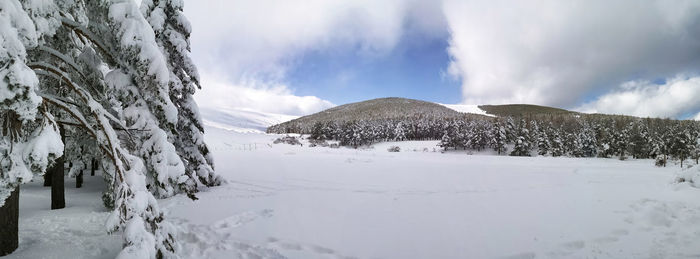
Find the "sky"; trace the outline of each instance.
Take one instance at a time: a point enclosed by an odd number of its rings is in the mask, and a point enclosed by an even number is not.
[[[306,115],[337,105],[383,97],[404,97],[449,104],[492,104],[523,103],[545,105],[579,111],[675,118],[700,118],[700,0],[609,0],[563,1],[553,0],[489,1],[451,0],[318,0],[287,1],[282,0],[186,0],[185,12],[192,25],[192,56],[202,76],[203,89],[195,95],[200,106],[207,109],[240,109],[279,114]]]

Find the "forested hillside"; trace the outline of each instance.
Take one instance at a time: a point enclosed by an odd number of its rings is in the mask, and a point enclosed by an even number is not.
[[[268,128],[268,133],[297,133],[310,134],[310,138],[316,140],[337,140],[342,145],[354,147],[385,141],[418,140],[440,140],[439,146],[446,150],[453,149],[469,149],[476,150],[493,149],[500,154],[516,156],[530,156],[535,155],[581,157],[657,158],[657,165],[665,166],[668,158],[677,159],[682,163],[691,157],[697,164],[700,154],[700,126],[699,122],[677,120],[596,114],[583,114],[550,107],[526,105],[479,106],[494,114],[506,114],[507,116],[491,117],[453,112],[448,112],[420,101],[394,99],[388,104],[383,104],[387,98],[368,101],[370,105],[359,103],[342,106]],[[381,112],[382,107],[391,107],[391,112],[385,113]],[[411,110],[415,113],[395,112],[401,110]],[[430,111],[424,114],[419,111]],[[416,104],[421,106],[410,107]]]
[[[411,99],[391,97],[392,98],[381,98],[360,102],[342,105],[335,107],[313,114],[301,117],[293,120],[268,127],[267,133],[298,133],[300,132],[309,133],[314,124],[332,122],[341,124],[345,122],[358,121],[389,120],[411,117],[432,120],[465,116],[482,117],[487,117],[480,115],[472,114],[468,115],[435,103]]]
[[[566,110],[558,108],[544,106],[525,104],[508,104],[504,105],[479,105],[478,107],[483,110],[488,114],[504,117],[509,116],[523,116],[543,114],[544,115],[567,114],[573,114],[577,113]]]

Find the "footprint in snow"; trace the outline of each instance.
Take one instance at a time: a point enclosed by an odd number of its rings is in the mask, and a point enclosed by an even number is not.
[[[327,256],[331,256],[332,258],[345,259],[358,259],[352,256],[347,256],[339,254],[333,249],[317,245],[308,244],[304,244],[287,240],[283,240],[271,237],[267,239],[269,246],[276,248],[294,251],[305,251],[314,253],[320,255]]]
[[[503,257],[500,257],[500,259],[532,259],[536,258],[536,254],[533,252],[524,252],[526,253],[521,253]]]
[[[613,243],[619,241],[619,238],[612,236],[608,237],[603,237],[594,239],[594,242],[601,244],[606,244]]]
[[[570,242],[562,244],[561,246],[564,248],[572,250],[579,250],[585,247],[585,242],[583,241],[572,241],[574,242]]]
[[[220,232],[223,231],[227,231],[253,221],[259,218],[268,218],[273,216],[273,210],[269,209],[266,209],[258,211],[249,211],[238,214],[224,219],[216,222],[212,226],[214,229]]]

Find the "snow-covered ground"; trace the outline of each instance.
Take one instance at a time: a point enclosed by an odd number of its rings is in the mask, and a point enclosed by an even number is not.
[[[700,191],[685,184],[672,184],[677,167],[658,168],[649,160],[592,159],[469,155],[465,152],[440,153],[434,141],[413,141],[377,144],[371,149],[329,148],[272,144],[273,135],[236,133],[208,127],[207,139],[215,154],[217,171],[228,179],[229,183],[200,194],[197,202],[180,195],[160,202],[168,217],[181,228],[179,238],[185,247],[185,258],[687,258],[700,256]],[[106,214],[99,197],[101,177],[86,176],[86,188],[75,190],[71,179],[67,181],[67,209],[49,211],[49,188],[42,187],[40,181],[23,187],[21,192],[20,249],[8,258],[111,258],[119,251],[120,237],[107,235],[102,227]],[[401,152],[391,153],[386,149],[393,145],[401,146]]]
[[[478,107],[478,105],[458,104],[440,104],[442,105],[456,111],[466,113],[470,113],[483,115],[488,116],[494,116],[489,114],[488,114],[483,110]]]

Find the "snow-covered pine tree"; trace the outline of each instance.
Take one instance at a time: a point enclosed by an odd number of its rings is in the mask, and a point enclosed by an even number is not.
[[[363,129],[359,122],[355,121],[347,122],[343,125],[343,134],[340,140],[340,144],[344,146],[351,146],[356,148],[362,145],[365,141],[363,138]]]
[[[529,125],[530,133],[530,138],[533,142],[537,140],[540,133],[540,129],[539,124],[536,120],[531,120]]]
[[[691,156],[693,160],[694,158],[696,166],[700,161],[700,138],[696,135],[691,138],[692,147]]]
[[[662,147],[662,141],[657,137],[651,137],[650,140],[651,149],[650,150],[648,156],[652,158],[656,158],[657,156],[662,155],[661,149],[662,150],[661,145]]]
[[[491,145],[492,147],[499,155],[506,152],[507,151],[506,140],[507,139],[506,134],[505,126],[503,124],[500,120],[496,120],[493,127],[492,128],[491,141]]]
[[[317,122],[313,125],[309,139],[318,140],[326,140],[326,136],[324,133],[324,127],[323,123],[319,122]]]
[[[445,130],[439,143],[438,144],[439,147],[443,148],[444,152],[448,150],[448,148],[452,147],[452,140],[448,130]]]
[[[648,158],[651,151],[651,143],[648,128],[641,120],[637,120],[632,123],[630,131],[630,152],[634,158]]]
[[[530,156],[531,145],[530,134],[527,128],[527,124],[523,118],[520,124],[516,136],[516,140],[514,144],[513,151],[509,154],[512,156]]]
[[[509,143],[513,143],[515,142],[517,137],[516,126],[513,118],[509,116],[509,117],[506,118],[505,124],[506,138],[506,142]]]
[[[664,157],[664,161],[668,161],[668,157],[669,155],[673,155],[673,144],[676,130],[671,126],[667,126],[663,131],[660,136],[660,140],[661,153]]]
[[[618,131],[613,137],[613,143],[614,153],[618,155],[620,159],[625,159],[626,157],[627,151],[629,144],[629,133],[627,128],[625,127]]]
[[[156,43],[153,30],[139,11],[138,6],[130,0],[114,1],[101,0],[88,5],[89,11],[96,12],[106,12],[106,27],[99,28],[101,33],[107,36],[107,48],[111,49],[118,63],[105,77],[110,102],[116,103],[120,112],[119,119],[125,122],[125,128],[138,130],[133,132],[127,146],[131,152],[142,158],[146,169],[149,190],[159,197],[168,197],[174,195],[179,186],[188,189],[187,193],[192,199],[196,189],[190,188],[193,183],[189,184],[184,165],[168,135],[171,132],[175,132],[178,119],[177,109],[170,99],[170,72],[165,59]]]
[[[407,139],[406,136],[406,134],[403,123],[402,122],[398,122],[395,127],[393,133],[393,140],[396,141],[403,141]]]
[[[581,155],[584,157],[595,157],[597,154],[597,142],[595,138],[595,133],[593,129],[589,123],[584,122],[582,129],[579,133],[578,139],[579,139],[581,151]]]
[[[613,133],[611,133],[612,129],[607,125],[600,125],[596,134],[597,141],[598,145],[598,150],[601,151],[597,154],[601,157],[611,157],[614,155],[613,140]]]
[[[550,151],[551,147],[549,138],[548,133],[552,131],[554,131],[553,130],[552,126],[551,121],[548,126],[546,128],[542,129],[539,130],[539,134],[535,134],[536,138],[535,140],[538,151],[538,155],[543,156],[547,155]]]
[[[0,256],[12,253],[18,246],[19,185],[30,181],[36,176],[42,175],[53,160],[62,155],[63,147],[54,118],[42,104],[42,98],[35,93],[39,91],[39,80],[28,64],[26,48],[35,48],[44,34],[52,32],[48,23],[38,31],[31,18],[20,2],[13,0],[0,1],[0,123],[0,212]]]
[[[561,130],[554,129],[549,135],[550,135],[550,145],[551,154],[553,157],[557,157],[561,156],[565,154],[564,149],[563,143],[560,132],[564,132]]]
[[[474,121],[472,131],[471,141],[470,144],[470,148],[480,151],[486,148],[489,143],[489,131],[488,127],[486,123],[482,121]]]
[[[200,185],[213,186],[221,184],[222,178],[214,174],[214,168],[213,159],[209,150],[203,139],[203,125],[198,107],[193,98],[195,91],[201,88],[199,74],[190,57],[190,44],[189,39],[191,31],[191,27],[183,12],[184,1],[178,0],[144,0],[141,4],[141,11],[155,32],[155,39],[163,54],[170,73],[169,79],[170,99],[177,109],[177,118],[176,131],[167,131],[168,137],[175,140],[175,149],[185,165],[185,173],[190,179],[180,185],[180,190],[192,195]]]
[[[567,132],[565,136],[564,143],[565,154],[566,154],[571,157],[580,157],[582,156],[582,152],[579,138],[579,135],[575,133],[571,132]]]
[[[674,127],[674,134],[670,149],[671,154],[680,161],[680,166],[683,167],[683,162],[690,156],[695,143],[693,141],[689,131],[681,126]]]
[[[172,257],[178,248],[172,226],[166,222],[146,184],[147,175],[151,182],[151,189],[158,193],[168,193],[186,180],[180,168],[183,160],[167,135],[176,131],[179,119],[177,108],[170,99],[170,68],[155,40],[154,32],[133,1],[118,0],[78,1],[58,1],[59,12],[52,0],[34,1],[24,6],[33,15],[29,17],[17,0],[0,1],[0,34],[2,38],[2,51],[15,51],[7,55],[0,55],[10,66],[0,66],[0,75],[8,78],[13,91],[24,92],[24,100],[14,100],[15,96],[6,97],[0,110],[6,114],[7,125],[14,125],[20,120],[23,127],[7,126],[8,135],[12,141],[4,141],[0,146],[10,143],[14,150],[20,150],[15,140],[26,142],[34,137],[44,136],[50,131],[58,135],[47,108],[41,112],[44,123],[34,123],[31,114],[36,114],[40,98],[28,93],[41,92],[45,104],[63,111],[93,137],[108,163],[103,163],[105,175],[116,181],[108,185],[112,190],[113,212],[108,223],[110,231],[124,230],[124,246],[120,258],[141,258]],[[53,80],[76,97],[68,102],[63,98],[43,89],[30,89],[37,77],[27,67],[31,68],[48,87]],[[65,49],[44,39],[40,35],[51,35],[57,26],[68,31],[71,41],[58,41],[69,45]],[[102,67],[111,70],[109,80],[108,89],[100,71],[93,73],[89,70],[79,69],[85,60],[91,60],[94,68]],[[28,65],[24,51],[26,47],[51,55],[52,59],[36,59]],[[45,161],[49,153],[43,156],[33,151],[24,151],[33,156],[23,162]],[[134,94],[134,105],[117,102],[127,94]],[[123,129],[125,138],[120,138],[114,128]],[[147,133],[131,138],[134,129]],[[13,163],[5,166],[12,173],[17,164]],[[87,53],[88,59],[75,59],[77,51],[82,58]],[[41,166],[32,165],[31,170],[41,171]],[[17,72],[22,69],[30,71],[18,76]],[[135,149],[142,146],[148,153]],[[18,181],[7,181],[5,183],[14,184]],[[3,154],[13,156],[12,151]],[[37,140],[31,143],[43,143]]]

